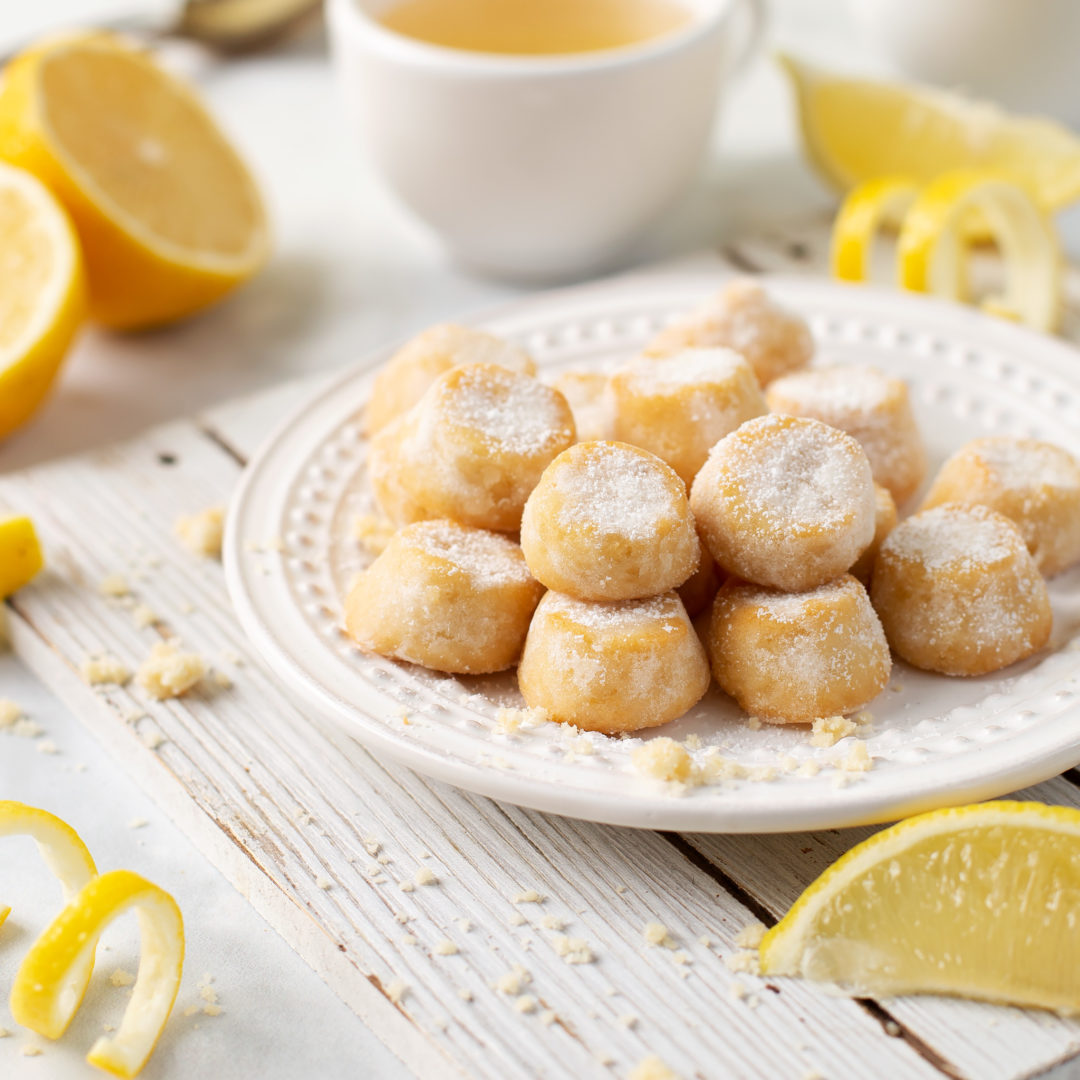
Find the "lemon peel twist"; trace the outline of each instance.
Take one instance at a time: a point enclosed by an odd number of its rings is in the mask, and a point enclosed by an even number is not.
[[[901,284],[906,288],[958,300],[968,299],[965,224],[976,210],[1000,248],[1006,264],[1007,280],[1004,295],[987,298],[982,305],[988,311],[1017,319],[1044,331],[1054,331],[1060,322],[1062,298],[1062,257],[1058,240],[1051,221],[1022,187],[1008,180],[980,171],[961,170],[944,174],[923,189],[905,216],[899,239],[898,267]]]
[[[135,1076],[150,1056],[173,1007],[180,983],[184,953],[183,918],[171,895],[132,871],[117,870],[92,878],[34,943],[17,973],[11,996],[12,1014],[19,1023],[44,1036],[55,1039],[66,1030],[80,1003],[70,992],[70,976],[92,957],[99,937],[108,924],[132,907],[138,915],[141,938],[141,959],[132,994],[116,1035],[100,1037],[93,1045],[86,1061],[116,1076],[127,1078]]]
[[[80,1007],[93,969],[97,942],[104,929],[117,917],[132,907],[138,915],[141,939],[141,959],[132,994],[116,1034],[96,1040],[86,1061],[120,1078],[135,1077],[151,1054],[171,1012],[180,984],[184,954],[183,919],[171,895],[132,871],[118,870],[99,875],[91,854],[75,830],[53,814],[20,802],[0,800],[0,836],[28,835],[36,841],[43,858],[61,884],[66,905],[33,944],[17,972],[11,994],[11,1013],[20,1024],[52,1040],[62,1035]],[[4,905],[0,909],[0,926],[11,910]]]
[[[873,243],[881,229],[886,225],[898,227],[918,195],[918,184],[910,178],[901,176],[888,176],[859,185],[845,199],[835,219],[832,234],[830,260],[833,276],[840,280],[855,282],[865,281],[871,276],[870,259]]]
[[[97,872],[93,858],[78,834],[62,820],[49,812],[16,801],[0,800],[0,836],[28,835],[34,839],[46,864],[60,882],[63,892],[65,903],[69,902]],[[0,926],[11,912],[10,906],[1,906],[0,911]],[[88,980],[93,962],[85,974]]]

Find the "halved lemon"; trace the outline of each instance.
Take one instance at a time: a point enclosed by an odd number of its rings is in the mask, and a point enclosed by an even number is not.
[[[765,935],[760,946],[761,970],[768,975],[800,975],[841,985],[864,994],[942,993],[1076,1013],[1080,1004],[1080,810],[1033,803],[1001,801],[923,814],[880,832],[848,852],[807,888],[781,922]]]
[[[245,165],[189,87],[157,67],[149,57],[108,34],[88,33],[54,39],[29,50],[6,67],[0,94],[0,157],[35,174],[68,209],[82,243],[88,272],[91,316],[110,327],[128,329],[168,322],[206,307],[251,277],[265,262],[269,248],[267,220],[259,192]]]
[[[100,934],[111,921],[132,907],[138,914],[141,938],[141,953],[138,974],[119,1028],[114,1035],[98,1038],[86,1059],[92,1064],[124,1079],[136,1075],[152,1052],[174,1004],[180,983],[185,950],[182,916],[172,896],[133,872],[118,869],[94,878],[87,883],[33,945],[17,972],[11,995],[12,1014],[19,1023],[48,1038],[57,1038],[66,1030],[81,1000],[71,977],[92,959]]]
[[[905,175],[923,183],[954,169],[984,169],[1005,175],[1026,188],[1044,210],[1058,209],[1080,197],[1080,140],[1063,127],[1045,119],[1011,116],[991,106],[936,89],[871,81],[825,72],[785,54],[778,59],[791,79],[796,97],[799,124],[806,153],[823,178],[840,192],[882,176]]]
[[[32,580],[41,569],[44,562],[41,547],[32,521],[27,516],[0,519],[0,598],[6,597]]]
[[[36,178],[24,171],[0,163],[0,439],[9,434],[33,416],[48,393],[81,324],[86,305],[82,259],[74,229],[63,207]]]

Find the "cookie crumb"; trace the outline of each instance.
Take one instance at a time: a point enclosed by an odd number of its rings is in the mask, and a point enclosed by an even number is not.
[[[80,675],[87,684],[93,686],[110,684],[124,686],[131,678],[131,671],[117,658],[109,654],[85,657],[80,666]]]
[[[224,506],[216,505],[204,509],[194,514],[178,517],[174,525],[174,532],[184,546],[195,555],[207,558],[220,558],[222,545],[225,511]]]
[[[680,1080],[679,1076],[656,1055],[649,1055],[635,1066],[628,1075],[628,1080]]]
[[[660,946],[672,949],[676,946],[666,926],[661,923],[653,921],[645,924],[643,931],[646,942],[649,946]]]
[[[767,929],[761,922],[755,921],[743,927],[736,936],[735,944],[741,948],[752,949],[758,948]]]
[[[810,744],[815,747],[830,747],[840,740],[855,733],[858,726],[855,722],[841,715],[817,718],[812,722]]]
[[[155,644],[137,672],[136,679],[141,688],[153,698],[157,700],[179,697],[201,680],[206,673],[206,662],[198,654],[181,652],[172,642],[160,641]]]

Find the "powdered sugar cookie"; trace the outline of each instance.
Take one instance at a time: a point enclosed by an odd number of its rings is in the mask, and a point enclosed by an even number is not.
[[[749,279],[730,282],[713,300],[685,319],[670,326],[654,338],[645,349],[646,355],[663,356],[690,348],[729,347],[745,357],[752,367],[760,385],[764,386],[780,376],[805,367],[813,356],[814,342],[806,321],[800,316],[773,302],[760,284]]]
[[[546,587],[586,600],[621,600],[657,595],[685,582],[698,566],[699,544],[683,483],[667,464],[646,451],[618,442],[579,443],[552,461],[527,501],[521,523],[521,542],[529,568]]]
[[[846,432],[856,439],[866,452],[876,482],[888,488],[897,503],[902,505],[917,490],[926,473],[926,453],[911,407],[906,383],[870,367],[851,365],[800,372],[777,380],[768,387],[766,398],[771,411],[816,419]]]
[[[657,726],[681,716],[703,696],[710,682],[707,657],[678,596],[672,593],[640,600],[605,603],[580,601],[556,592],[545,593],[530,626],[518,673],[520,690],[529,706],[545,709],[552,718],[590,730],[613,734]]]
[[[455,367],[438,378],[411,412],[388,425],[372,441],[369,456],[370,481],[381,508],[397,524],[442,517],[477,527],[513,532],[519,529],[523,505],[548,464],[575,440],[572,412],[562,395],[533,378],[488,363]]]
[[[768,411],[751,367],[743,357],[727,348],[687,349],[664,357],[643,357],[630,362],[611,377],[615,438],[646,449],[665,460],[688,486],[717,441],[746,421]]]
[[[796,592],[813,588],[847,571],[871,542],[875,531],[875,494],[869,463],[860,445],[849,436],[816,420],[770,414],[747,422],[718,443],[693,483],[690,500],[698,526],[712,555],[722,569],[744,580]]]
[[[898,512],[894,499],[888,490],[879,484],[875,484],[875,529],[874,536],[869,546],[865,549],[849,572],[865,586],[869,585],[875,560],[882,543],[898,522]]]
[[[949,503],[921,512],[900,523],[885,540],[877,557],[871,584],[871,596],[892,649],[913,666],[950,675],[977,675],[996,671],[1034,653],[1047,642],[1053,624],[1047,588],[1016,526],[1008,518],[983,506]]]
[[[563,371],[549,380],[549,384],[562,393],[568,402],[573,413],[579,442],[614,439],[614,413],[612,401],[609,392],[609,376],[600,372],[580,370]]]
[[[1080,561],[1080,462],[1061,447],[1032,439],[999,436],[977,439],[964,446],[942,466],[924,502],[924,509],[946,502],[981,504],[1004,514],[1018,527],[1041,573],[1050,577]]]
[[[544,588],[530,575],[518,544],[499,534],[440,520],[412,524],[394,535],[381,555],[361,575],[345,601],[345,625],[352,639],[363,649],[446,672],[479,674],[498,671],[514,665],[520,653],[531,619]]]
[[[862,585],[848,574],[807,592],[789,593],[730,580],[720,589],[711,612],[706,642],[713,671],[719,685],[749,713],[774,723],[806,723],[820,717],[849,713],[867,705],[887,684],[892,665],[885,634]]]
[[[365,414],[366,429],[371,436],[417,403],[436,378],[456,365],[489,362],[523,374],[535,375],[535,365],[531,357],[522,349],[485,332],[455,324],[440,324],[426,330],[409,341],[396,352],[376,376]]]

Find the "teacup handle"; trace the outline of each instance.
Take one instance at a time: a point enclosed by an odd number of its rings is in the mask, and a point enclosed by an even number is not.
[[[768,15],[765,0],[733,0],[733,18],[736,24],[737,40],[730,72],[732,77],[737,78],[743,76],[757,53],[767,27]]]

